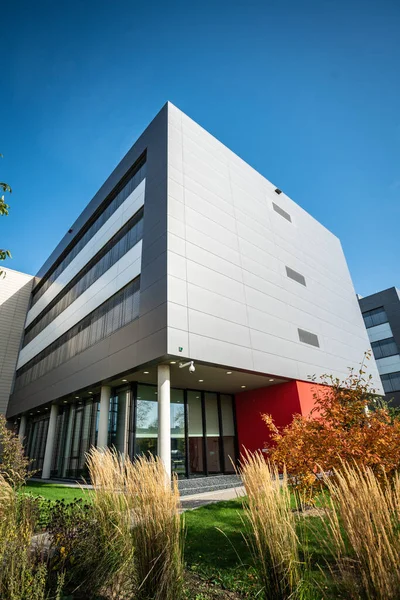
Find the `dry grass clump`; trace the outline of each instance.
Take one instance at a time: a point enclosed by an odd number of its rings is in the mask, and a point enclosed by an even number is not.
[[[330,493],[329,508],[326,512],[326,529],[337,566],[351,598],[365,598],[369,600],[396,600],[400,598],[400,478],[398,473],[391,482],[387,480],[380,481],[370,468],[362,468],[343,463],[340,470],[335,471],[335,477],[324,477]]]
[[[179,495],[175,478],[171,486],[166,481],[166,474],[162,461],[157,457],[142,457],[133,462],[113,450],[99,450],[92,448],[88,455],[88,464],[90,475],[94,488],[94,504],[98,509],[106,536],[110,514],[120,537],[130,547],[126,555],[132,566],[132,573],[135,580],[135,598],[143,600],[147,599],[162,600],[178,600],[182,592],[183,566],[183,534],[179,511]]]
[[[46,563],[39,554],[35,553],[31,547],[31,542],[35,524],[34,508],[29,497],[25,496],[19,496],[1,474],[0,476],[0,599],[7,600],[46,600],[51,596],[48,590],[48,572]],[[61,593],[62,575],[58,579],[58,590],[51,598],[59,598]]]
[[[248,501],[245,511],[246,519],[251,531],[249,542],[256,565],[256,569],[266,598],[273,600],[281,600],[300,597],[303,584],[302,570],[299,557],[299,541],[296,531],[296,519],[291,507],[291,496],[286,473],[280,481],[277,467],[266,462],[261,453],[247,453],[242,459],[239,471],[246,490]]]

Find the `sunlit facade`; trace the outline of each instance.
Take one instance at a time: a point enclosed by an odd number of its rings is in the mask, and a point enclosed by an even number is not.
[[[167,469],[182,478],[232,473],[241,449],[262,449],[266,435],[260,413],[271,412],[281,424],[289,422],[295,412],[307,413],[312,406],[309,376],[329,372],[343,378],[349,366],[357,366],[370,345],[339,240],[286,195],[173,105],[167,103],[125,156],[57,246],[35,278],[7,414],[10,421],[17,424],[27,452],[43,478],[85,478],[85,454],[91,446],[112,446],[130,457],[150,453],[160,455]],[[379,391],[380,381],[373,360],[369,368]]]

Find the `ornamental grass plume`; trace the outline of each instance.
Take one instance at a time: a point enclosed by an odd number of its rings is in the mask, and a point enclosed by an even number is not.
[[[378,478],[370,467],[362,467],[343,462],[340,469],[335,470],[335,477],[325,476],[325,481],[330,494],[324,522],[331,551],[349,597],[354,599],[364,598],[368,600],[398,600],[400,596],[400,477],[398,473],[390,482],[387,478]]]
[[[107,520],[107,514],[123,515],[121,523],[121,535],[125,538],[129,529],[130,549],[128,555],[132,565],[133,576],[135,580],[135,600],[179,600],[182,594],[183,578],[183,531],[179,511],[179,496],[176,477],[172,482],[172,487],[167,481],[164,465],[157,456],[140,457],[133,462],[113,449],[100,450],[92,448],[88,454],[88,464],[90,475],[94,488],[94,503]]]
[[[265,597],[271,600],[284,600],[310,597],[305,590],[308,580],[306,570],[306,566],[301,564],[299,556],[299,548],[300,544],[296,529],[296,518],[291,506],[291,495],[285,470],[281,480],[276,465],[266,462],[261,453],[246,452],[242,458],[239,470],[246,492],[248,500],[244,505],[245,517],[245,524],[251,529],[247,539],[255,562],[257,575],[262,586]]]
[[[173,600],[181,597],[183,581],[183,541],[184,537],[183,526],[179,511],[180,502],[176,476],[173,477],[172,484],[167,480],[164,465],[159,457],[150,456],[141,456],[133,462],[127,461],[125,465],[126,471],[126,492],[132,499],[132,503],[134,526],[133,532],[136,550],[136,569],[139,586],[138,591],[138,598],[144,599],[167,600]]]
[[[87,455],[87,464],[93,489],[91,497],[91,507],[93,518],[93,539],[89,540],[89,544],[84,542],[79,549],[80,556],[76,557],[75,563],[79,563],[79,571],[83,574],[84,584],[81,589],[87,590],[88,597],[95,597],[102,591],[107,591],[124,588],[127,593],[133,590],[135,577],[133,566],[135,548],[132,533],[131,502],[125,491],[125,473],[123,457],[115,450],[105,449],[97,449],[92,447]]]

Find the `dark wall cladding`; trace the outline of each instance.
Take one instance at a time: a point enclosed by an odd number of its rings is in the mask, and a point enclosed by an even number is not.
[[[130,322],[139,316],[140,277],[139,276],[97,308],[17,371],[14,392],[20,389],[99,341]]]
[[[298,272],[286,266],[286,272],[288,277],[301,284],[306,287],[306,281],[304,276]]]
[[[145,356],[146,361],[156,360],[167,354],[167,235],[167,191],[168,105],[166,104],[115,168],[72,225],[73,233],[65,235],[38,272],[37,279],[46,278],[68,254],[76,241],[98,217],[104,207],[125,185],[142,158],[146,157],[145,209],[144,213],[141,261],[139,314],[129,323],[110,333],[110,335],[78,353],[69,360],[57,360],[58,366],[50,369],[47,365],[39,365],[30,383],[16,383],[7,408],[7,417],[11,419],[21,414],[55,401],[59,398],[104,380],[112,378],[121,370],[135,369]],[[54,361],[64,349],[54,351]],[[153,311],[159,315],[157,319],[150,316]],[[39,280],[37,291],[41,284]]]
[[[142,181],[146,176],[146,158],[142,156],[128,181],[119,192],[117,185],[115,195],[112,200],[106,199],[103,210],[100,207],[100,213],[97,217],[88,227],[81,237],[79,237],[74,245],[57,266],[49,271],[40,281],[37,286],[32,295],[32,307],[59,276],[103,225]]]
[[[141,208],[107,243],[85,266],[44,310],[38,316],[26,329],[23,344],[24,347],[31,341],[109,269],[141,239],[143,234],[143,208]]]
[[[290,222],[292,222],[291,215],[284,210],[279,206],[273,202],[273,208],[275,212],[276,212],[281,216]]]
[[[298,328],[298,330],[299,340],[304,343],[317,347],[319,347],[319,342],[318,337],[317,335],[302,329]]]

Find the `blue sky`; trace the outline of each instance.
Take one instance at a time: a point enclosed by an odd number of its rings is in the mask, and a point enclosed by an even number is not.
[[[0,219],[0,245],[11,249],[14,257],[6,266],[34,274],[108,175],[167,99],[174,103],[284,191],[341,239],[356,289],[364,295],[395,285],[400,286],[400,3],[396,0],[294,0],[278,1],[236,0],[144,2],[122,0],[18,1],[2,3],[2,29],[0,113],[0,178],[13,186],[11,216]]]

